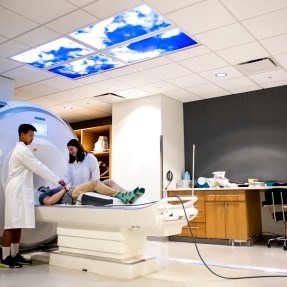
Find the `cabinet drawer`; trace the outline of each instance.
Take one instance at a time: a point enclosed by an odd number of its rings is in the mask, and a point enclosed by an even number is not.
[[[199,211],[198,214],[190,223],[191,224],[195,222],[205,222],[205,212],[203,211]]]
[[[225,201],[223,202],[230,201],[244,201],[246,200],[245,191],[231,190],[211,190],[205,193],[205,201]]]
[[[190,225],[191,225],[192,233],[194,237],[199,237],[204,238],[206,236],[205,229],[205,224],[203,223],[199,223],[191,222]],[[183,227],[182,231],[180,235],[181,236],[183,236],[192,237],[190,233],[190,231],[188,227]]]

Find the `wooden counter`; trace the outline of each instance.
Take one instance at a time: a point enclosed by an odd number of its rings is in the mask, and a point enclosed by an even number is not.
[[[198,200],[195,206],[199,211],[198,217],[190,222],[194,237],[239,240],[249,240],[253,237],[261,234],[262,230],[261,217],[261,211],[260,192],[264,192],[268,188],[275,188],[273,187],[257,187],[248,188],[210,188],[194,189],[194,194],[198,196]],[[167,194],[169,196],[192,195],[192,190],[190,187],[185,189],[178,189],[168,190]],[[178,236],[191,236],[187,225]]]

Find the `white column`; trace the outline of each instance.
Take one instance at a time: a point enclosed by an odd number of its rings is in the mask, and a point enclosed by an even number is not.
[[[174,174],[174,183],[180,176],[184,169],[184,149],[183,126],[183,105],[179,102],[162,95],[157,95],[113,104],[112,134],[113,141],[112,168],[113,179],[126,188],[131,188],[139,186],[147,188],[145,196],[149,200],[158,200],[161,196],[161,171],[160,136],[163,135],[163,187],[166,187],[165,174],[170,169]]]

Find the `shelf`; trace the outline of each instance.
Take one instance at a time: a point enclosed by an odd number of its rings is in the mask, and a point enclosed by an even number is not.
[[[110,151],[102,152],[98,152],[90,151],[90,153],[96,156],[108,156],[110,153]]]

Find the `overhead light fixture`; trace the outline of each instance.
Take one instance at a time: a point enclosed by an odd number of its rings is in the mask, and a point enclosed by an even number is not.
[[[218,77],[223,77],[227,76],[227,73],[216,73],[215,76]]]
[[[169,30],[161,34],[148,38],[132,43],[128,45],[115,48],[107,51],[108,54],[128,63],[133,63],[147,59],[157,57],[170,52],[176,51],[176,50],[197,44],[197,42],[182,32],[178,29],[172,29],[174,30]]]
[[[92,53],[94,51],[86,47],[67,38],[61,38],[51,42],[28,51],[12,57],[13,60],[24,63],[29,64],[38,68],[46,68],[70,60]]]
[[[152,9],[145,5],[142,5],[138,7],[117,15],[113,17],[79,30],[69,35],[97,49],[103,49],[143,35],[163,29],[171,26],[171,23],[169,22]]]
[[[74,32],[65,37],[59,39],[12,57],[12,59],[72,79],[76,79],[112,69],[121,67],[144,60],[153,58],[198,44],[197,42],[181,31],[158,13],[146,5],[142,5],[127,11],[119,14]]]

